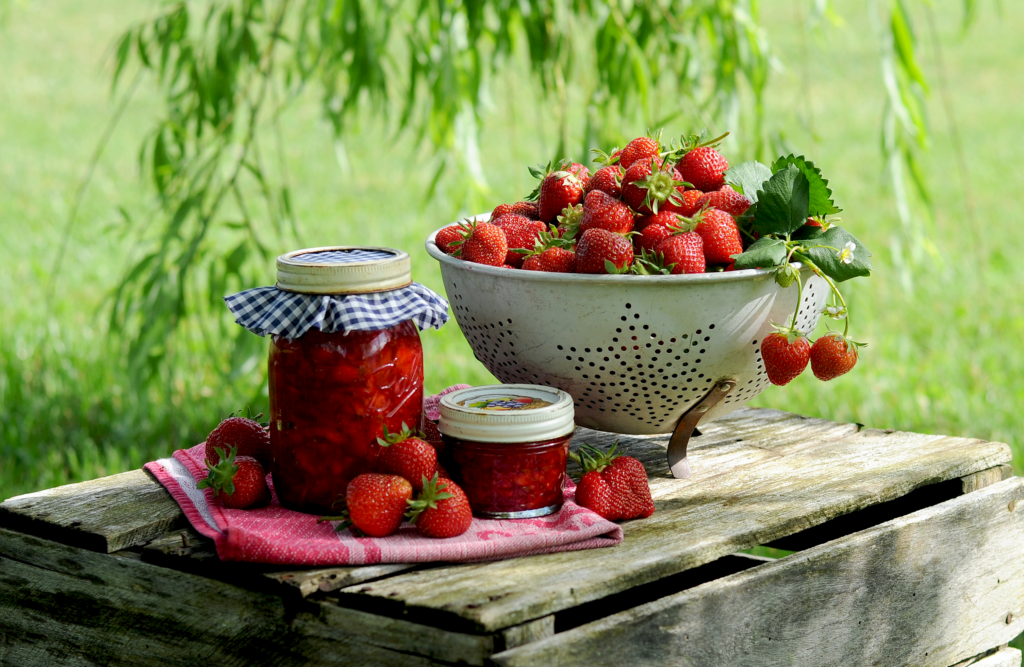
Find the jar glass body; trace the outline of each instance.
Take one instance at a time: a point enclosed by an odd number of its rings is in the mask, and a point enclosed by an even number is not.
[[[273,335],[270,347],[269,364],[270,436],[273,455],[272,474],[276,493],[283,506],[296,510],[320,514],[337,511],[336,501],[343,500],[348,482],[357,475],[372,471],[381,449],[375,439],[385,431],[399,431],[403,422],[413,429],[420,425],[423,397],[423,353],[416,325],[411,320],[383,330],[328,334],[313,329],[295,340]]]
[[[508,443],[475,442],[445,436],[447,460],[451,463],[452,473],[467,495],[475,515],[487,518],[522,518],[546,515],[559,510],[563,502],[563,488],[570,441],[572,433],[561,437],[538,442]]]

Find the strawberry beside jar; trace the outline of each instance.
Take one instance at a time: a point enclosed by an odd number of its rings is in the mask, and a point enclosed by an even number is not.
[[[418,332],[421,328],[441,326],[447,319],[447,302],[436,293],[412,281],[409,254],[393,249],[340,246],[299,250],[282,255],[277,261],[277,286],[252,289],[225,298],[239,324],[260,335],[270,335],[269,374],[271,469],[275,490],[282,505],[300,511],[321,514],[330,512],[352,478],[373,470],[381,449],[376,438],[410,424],[421,424],[423,393],[423,354]]]

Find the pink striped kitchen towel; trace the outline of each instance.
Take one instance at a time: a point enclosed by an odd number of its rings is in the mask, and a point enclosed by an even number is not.
[[[175,451],[171,457],[148,463],[144,466],[166,487],[197,531],[214,540],[219,557],[223,560],[313,566],[444,561],[459,562],[495,560],[528,555],[614,546],[623,540],[622,527],[574,503],[575,485],[567,477],[564,491],[565,503],[559,512],[545,517],[515,520],[489,520],[474,518],[470,529],[461,536],[444,539],[423,538],[407,521],[394,535],[382,538],[358,538],[348,530],[336,531],[332,522],[317,523],[317,516],[286,509],[279,504],[269,474],[267,480],[273,495],[271,503],[263,508],[244,510],[224,508],[210,489],[197,489],[197,481],[206,477],[205,443],[188,449]],[[431,413],[430,396],[425,407]]]

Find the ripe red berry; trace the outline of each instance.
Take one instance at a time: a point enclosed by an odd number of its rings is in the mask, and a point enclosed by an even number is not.
[[[461,256],[464,260],[492,266],[502,266],[505,262],[508,250],[507,240],[503,231],[497,226],[484,222],[473,222],[463,226],[463,240],[461,244]]]
[[[266,472],[258,460],[248,456],[236,456],[236,448],[230,448],[227,452],[219,447],[216,451],[220,461],[214,464],[207,458],[208,476],[197,484],[198,488],[211,488],[220,502],[226,507],[236,509],[247,509],[267,505],[271,500],[271,494],[266,481]]]
[[[207,436],[205,450],[206,459],[216,465],[220,460],[217,449],[227,452],[234,446],[239,456],[249,456],[259,461],[265,468],[269,468],[272,460],[272,453],[268,431],[257,421],[262,415],[257,414],[255,420],[238,416],[232,416],[224,420]]]
[[[554,247],[543,250],[538,254],[527,257],[523,262],[522,269],[526,270],[547,272],[570,273],[574,272],[575,258],[575,253],[565,248]]]
[[[462,489],[450,480],[440,478],[439,474],[425,484],[417,498],[409,503],[409,511],[407,515],[420,533],[427,537],[440,538],[455,537],[467,531],[472,522],[472,511],[467,497]]]
[[[809,360],[811,346],[806,337],[801,333],[791,330],[785,330],[767,335],[761,342],[761,355],[768,378],[774,385],[782,386],[787,384],[803,372],[807,365]]]
[[[356,529],[371,537],[383,537],[394,533],[399,527],[413,495],[413,488],[407,479],[396,475],[373,473],[364,473],[352,479],[347,486],[345,499],[348,518]]]
[[[679,230],[663,240],[655,247],[655,251],[663,255],[665,265],[674,264],[671,274],[684,274],[701,273],[705,271],[706,265],[701,237],[695,232]]]
[[[858,359],[857,345],[841,334],[834,332],[829,332],[816,340],[810,350],[810,362],[813,373],[819,380],[826,381],[836,378],[850,371],[855,365]]]
[[[506,215],[511,214],[521,215],[530,219],[535,220],[539,219],[539,211],[537,205],[533,202],[522,201],[512,204],[501,204],[496,207],[492,213],[489,222],[493,223],[499,218]]]
[[[438,231],[435,237],[435,243],[439,249],[447,254],[454,254],[458,249],[456,242],[462,241],[462,230],[458,224],[452,224]]]
[[[699,216],[699,221],[694,231],[701,236],[705,258],[708,264],[727,264],[733,261],[732,256],[743,252],[742,240],[739,229],[733,217],[726,212],[711,208],[704,210]]]
[[[634,255],[631,241],[625,236],[602,229],[589,229],[581,235],[576,247],[576,255],[575,272],[579,273],[600,274],[616,272],[624,272],[632,264]]]
[[[423,478],[429,479],[434,473],[437,462],[437,451],[431,444],[425,441],[423,434],[411,432],[404,422],[400,433],[388,433],[385,427],[383,438],[377,438],[377,442],[383,449],[377,459],[377,468],[378,472],[401,476],[410,482],[413,488],[418,491],[423,487]]]
[[[644,228],[640,235],[634,238],[634,242],[637,248],[643,249],[649,251],[654,251],[661,242],[674,234],[671,229],[664,225],[656,224],[650,224]]]
[[[619,197],[621,193],[621,181],[624,170],[619,164],[605,166],[597,170],[589,180],[584,190],[585,195],[596,190],[602,191],[614,197]]]
[[[721,188],[724,184],[724,173],[728,168],[728,161],[714,148],[704,146],[695,148],[684,155],[677,166],[684,180],[688,182],[696,189],[708,192]]]
[[[533,170],[533,173],[542,179],[537,192],[537,203],[539,211],[539,219],[546,224],[554,223],[557,217],[565,208],[574,206],[580,202],[583,196],[583,189],[589,177],[589,171],[584,167],[576,163],[571,163],[556,171],[549,163],[546,171]]]
[[[521,215],[510,213],[503,216],[492,224],[504,231],[508,249],[504,260],[505,264],[518,268],[523,264],[524,254],[515,252],[514,249],[532,249],[537,241],[538,235],[546,230],[545,224],[537,220],[533,220]]]
[[[712,207],[726,212],[735,217],[744,214],[752,204],[748,198],[740,194],[727,185],[718,190],[706,193],[697,200],[697,208]]]
[[[643,518],[651,516],[655,509],[651,495],[646,472],[641,462],[632,457],[615,454],[617,443],[607,452],[586,444],[581,445],[579,451],[571,455],[584,471],[576,490],[576,500],[578,504],[592,510],[608,520]]]
[[[619,162],[623,168],[627,169],[639,160],[645,160],[649,163],[650,160],[658,156],[660,151],[660,143],[656,138],[648,137],[640,137],[631,141],[622,151],[619,157]]]
[[[582,216],[578,227],[581,233],[592,228],[603,229],[624,235],[633,229],[634,219],[633,213],[626,204],[614,197],[602,191],[598,190],[588,194],[584,200]]]

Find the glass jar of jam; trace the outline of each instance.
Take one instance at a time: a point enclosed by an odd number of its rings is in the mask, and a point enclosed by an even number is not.
[[[561,509],[569,445],[575,427],[573,401],[565,391],[541,386],[513,384],[471,388],[450,393],[441,398],[439,429],[446,443],[445,453],[453,475],[465,492],[475,515],[480,517],[510,519],[543,516]]]
[[[415,429],[420,425],[423,399],[423,353],[416,324],[409,319],[377,330],[345,330],[327,333],[331,320],[345,316],[334,311],[348,302],[330,298],[318,303],[315,299],[302,301],[310,310],[325,309],[320,328],[310,328],[300,336],[274,335],[270,344],[269,367],[270,435],[273,458],[271,470],[277,495],[282,505],[300,511],[323,514],[338,510],[334,503],[344,498],[347,485],[354,476],[373,470],[380,448],[375,439],[387,431],[400,431],[403,423]],[[337,261],[340,253],[354,250],[334,248],[296,251],[278,258],[278,289],[305,294],[353,295],[397,289],[412,282],[408,254],[388,249],[354,249],[366,253],[367,261]],[[372,298],[369,305],[360,304],[372,316]]]

